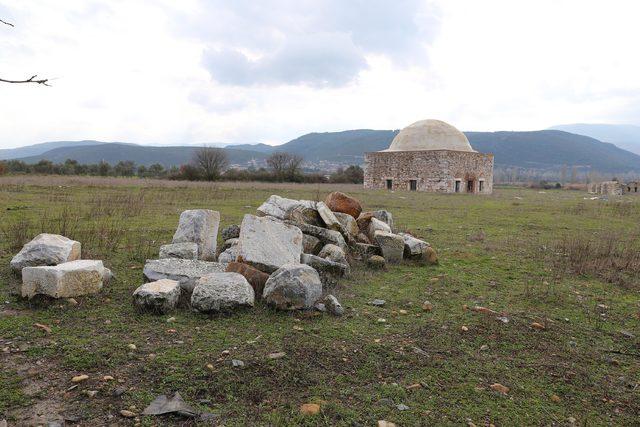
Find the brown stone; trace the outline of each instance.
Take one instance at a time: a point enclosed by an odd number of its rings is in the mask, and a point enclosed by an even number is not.
[[[319,413],[320,411],[320,405],[312,403],[308,403],[301,405],[300,410],[301,413],[305,415],[315,415]]]
[[[345,194],[341,192],[332,192],[325,198],[325,203],[332,211],[344,213],[350,215],[356,220],[362,212],[362,206],[360,202],[356,199]]]
[[[423,253],[423,258],[426,263],[430,265],[434,265],[438,264],[438,259],[436,251],[431,247],[426,247]]]
[[[370,222],[371,222],[371,218],[373,218],[373,212],[362,212],[356,220],[358,226],[361,232],[362,233],[366,236],[368,234],[368,230]]]
[[[256,300],[257,299],[261,299],[265,284],[269,277],[269,275],[254,268],[246,264],[238,262],[232,262],[227,265],[226,272],[233,272],[241,274],[249,283],[254,290]]]

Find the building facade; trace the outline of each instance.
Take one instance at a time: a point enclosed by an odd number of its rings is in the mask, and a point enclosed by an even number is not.
[[[434,120],[425,120],[413,124],[399,132],[387,150],[365,153],[365,168],[364,187],[368,189],[378,189],[456,193],[491,194],[493,189],[493,154],[479,153],[473,150],[464,134],[445,122]]]

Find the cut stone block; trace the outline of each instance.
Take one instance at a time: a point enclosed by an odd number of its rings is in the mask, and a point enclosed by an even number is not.
[[[402,237],[404,241],[404,257],[411,259],[416,259],[421,258],[426,248],[430,246],[428,243],[406,233],[398,233]]]
[[[362,207],[360,202],[356,199],[345,194],[341,192],[332,192],[327,196],[325,200],[325,204],[335,213],[343,213],[349,215],[355,219],[359,216],[362,211]]]
[[[328,286],[335,286],[338,282],[339,279],[348,275],[350,271],[349,265],[335,262],[321,257],[309,254],[303,254],[301,258],[303,263],[310,266],[317,271],[323,285]]]
[[[243,276],[237,273],[228,272],[216,273],[201,277],[195,285],[191,298],[191,306],[195,309],[201,312],[213,312],[226,311],[241,307],[252,307],[254,304],[254,290]]]
[[[14,271],[19,272],[25,267],[54,265],[79,259],[81,254],[81,243],[60,235],[43,233],[37,236],[25,245],[13,258],[10,262],[10,266]]]
[[[179,282],[182,290],[188,293],[192,292],[196,281],[204,275],[225,271],[226,265],[221,263],[196,260],[190,260],[171,258],[166,259],[152,260],[147,260],[144,267],[143,272],[145,280],[151,282],[163,279],[171,279]]]
[[[160,247],[159,256],[160,259],[168,258],[191,259],[198,259],[198,244],[191,242],[185,242],[183,243],[175,243],[163,245]]]
[[[284,310],[305,309],[312,308],[322,295],[322,284],[319,276],[316,270],[307,265],[301,264],[289,264],[282,267],[273,273],[267,281],[264,288],[263,297],[266,303],[278,309]]]
[[[284,223],[271,217],[258,217],[247,213],[242,221],[239,246],[238,261],[249,264],[262,271],[270,273],[287,264],[295,264],[300,263],[300,256],[302,252],[302,233],[299,228]]]
[[[215,260],[218,229],[220,221],[220,216],[219,212],[205,209],[197,209],[195,210],[186,210],[181,213],[178,227],[174,235],[172,243],[177,243],[192,242],[198,244],[198,257],[202,260]]]
[[[344,231],[342,225],[331,210],[327,206],[324,202],[319,202],[316,204],[316,208],[320,216],[324,222],[327,229],[334,230],[343,233]]]
[[[398,235],[381,231],[375,231],[375,242],[380,246],[385,261],[389,263],[397,263],[402,262],[404,250],[404,241],[402,237]]]
[[[387,233],[391,233],[391,228],[384,222],[374,217],[372,217],[369,223],[368,230],[368,236],[371,242],[375,242],[375,233],[378,231],[386,232]]]
[[[55,298],[69,298],[99,292],[103,285],[105,270],[102,261],[96,260],[76,260],[51,266],[26,267],[22,269],[22,285],[21,292],[23,297],[31,298],[37,294],[46,295]]]
[[[292,225],[298,228],[305,234],[318,238],[324,245],[329,243],[334,244],[340,247],[346,251],[347,247],[346,241],[340,232],[328,229],[307,224],[300,223],[289,221],[285,221],[285,223]]]
[[[288,199],[277,195],[272,195],[260,206],[257,209],[258,215],[263,216],[271,216],[282,220],[287,219],[288,212],[293,209],[300,206],[315,209],[315,204],[313,201]]]
[[[173,310],[176,306],[180,298],[181,290],[179,282],[167,279],[163,279],[153,282],[145,283],[137,288],[133,294],[133,299],[134,303],[138,308],[158,313],[165,313]]]

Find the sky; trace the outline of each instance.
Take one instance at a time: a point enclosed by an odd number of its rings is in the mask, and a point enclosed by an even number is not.
[[[91,139],[165,145],[231,143],[282,143],[306,133],[358,129],[397,129],[426,118],[442,119],[465,131],[534,130],[565,123],[623,123],[640,125],[640,57],[638,53],[640,4],[637,0],[317,0],[107,0],[0,0],[0,18],[15,26],[0,25],[0,79],[23,79],[35,74],[50,79],[51,86],[0,84],[0,149],[48,141]]]

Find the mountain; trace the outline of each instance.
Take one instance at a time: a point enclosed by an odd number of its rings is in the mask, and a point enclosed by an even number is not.
[[[640,126],[630,125],[598,124],[567,124],[550,127],[554,129],[592,137],[601,141],[612,143],[619,147],[634,153],[640,154]]]
[[[563,166],[578,166],[605,173],[640,172],[640,155],[626,151],[610,143],[605,143],[590,137],[557,130],[542,130],[522,132],[503,131],[499,132],[465,132],[471,144],[478,151],[494,154],[496,167],[514,167],[545,170],[557,169]],[[338,165],[362,164],[365,152],[385,150],[398,131],[392,130],[365,130],[361,129],[338,132],[310,133],[278,146],[271,146],[264,144],[252,144],[232,145],[225,147],[231,164],[245,165],[254,160],[261,162],[272,152],[284,151],[300,155],[320,169],[329,169]],[[103,160],[113,164],[123,160],[131,160],[139,164],[147,165],[158,163],[168,166],[184,164],[190,161],[197,146],[147,146],[118,143],[102,143],[91,145],[75,144],[56,148],[40,154],[19,158],[25,162],[34,163],[46,158],[59,164],[70,158],[83,163],[97,163]]]
[[[615,172],[640,171],[640,156],[619,148],[610,143],[605,143],[593,138],[556,130],[543,130],[520,132],[507,131],[495,132],[465,132],[473,148],[481,152],[494,153],[496,165],[506,167],[512,166],[524,168],[547,169],[557,168],[563,166],[585,166],[601,172]],[[266,146],[272,151],[286,151],[302,155],[307,160],[337,162],[347,164],[358,164],[363,162],[365,152],[376,151],[386,149],[398,131],[386,130],[352,130],[340,132],[314,133],[307,134],[279,146]],[[253,145],[247,144],[240,146],[233,146],[237,149],[253,149]]]
[[[62,163],[67,159],[76,160],[80,163],[97,163],[104,161],[114,164],[120,161],[132,160],[137,164],[146,166],[156,163],[160,163],[166,167],[177,166],[190,162],[194,154],[201,147],[183,146],[175,146],[163,147],[116,143],[103,143],[98,145],[88,146],[69,146],[56,148],[35,156],[24,157],[19,159],[27,163],[35,163],[44,159],[57,163]],[[225,148],[231,164],[244,164],[254,159],[259,160],[265,159],[266,155],[260,152]]]
[[[85,140],[81,141],[57,141],[41,143],[17,148],[7,149],[0,149],[0,160],[20,158],[42,154],[50,150],[62,147],[73,146],[90,146],[104,144],[105,142],[90,140]]]

